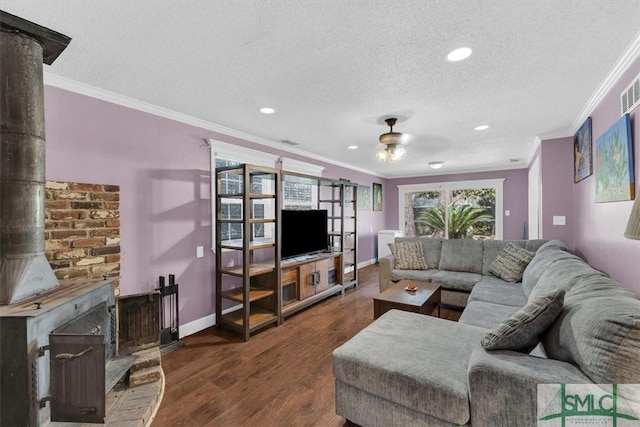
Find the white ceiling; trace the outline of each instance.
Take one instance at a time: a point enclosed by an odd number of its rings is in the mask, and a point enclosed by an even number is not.
[[[446,163],[438,173],[527,167],[537,136],[570,136],[586,105],[619,60],[639,38],[640,0],[592,1],[548,0],[522,1],[426,1],[191,0],[121,1],[50,1],[2,0],[1,9],[68,35],[74,40],[46,73],[125,96],[255,136],[257,141],[272,140],[277,147],[291,148],[278,141],[289,140],[298,143],[295,151],[384,176],[422,175],[432,173],[426,164],[437,159]],[[382,119],[395,114],[401,118],[394,130],[410,134],[407,157],[392,165],[379,163],[374,156],[381,147],[377,136],[388,130]],[[472,47],[473,55],[465,61],[451,64],[444,59],[449,50],[463,46]],[[274,106],[276,114],[266,116],[257,111],[262,106]],[[480,133],[472,128],[486,123],[492,127]],[[351,143],[360,146],[355,152],[346,149]]]

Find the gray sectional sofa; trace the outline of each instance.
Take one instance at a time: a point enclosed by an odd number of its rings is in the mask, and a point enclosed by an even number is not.
[[[441,284],[441,301],[443,305],[461,309],[466,307],[469,294],[476,284],[483,282],[482,290],[498,289],[507,282],[497,278],[490,273],[490,266],[498,254],[509,241],[534,253],[546,240],[489,240],[481,241],[461,239],[457,240],[437,239],[418,237],[396,237],[394,243],[409,242],[421,242],[428,269],[420,270],[397,269],[394,255],[389,255],[379,260],[379,284],[381,293],[393,283],[403,279],[424,280],[432,280]],[[524,295],[518,295],[511,304],[524,305],[525,300]]]
[[[522,245],[538,245],[535,255],[524,271],[521,283],[507,283],[487,275],[482,276],[470,289],[466,306],[459,322],[395,310],[389,311],[333,352],[333,359],[336,393],[336,412],[350,421],[363,426],[537,426],[537,384],[640,384],[640,297],[623,285],[592,268],[577,256],[570,253],[562,242],[553,240],[540,245],[536,242]],[[561,313],[539,337],[540,343],[532,352],[507,350],[491,351],[484,349],[480,342],[490,329],[519,311],[521,307],[554,289],[566,291]],[[484,241],[483,266],[488,259],[484,257],[497,243]],[[635,403],[640,406],[639,393]]]

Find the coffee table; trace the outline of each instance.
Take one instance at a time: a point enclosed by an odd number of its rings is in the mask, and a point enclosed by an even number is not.
[[[388,310],[397,309],[424,314],[431,314],[437,306],[438,311],[438,317],[440,317],[440,306],[441,296],[440,285],[429,281],[407,280],[401,280],[391,286],[373,299],[374,319],[376,319]],[[406,291],[405,286],[412,284],[417,287],[416,291]]]

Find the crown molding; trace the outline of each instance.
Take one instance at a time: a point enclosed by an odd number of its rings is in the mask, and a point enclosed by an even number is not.
[[[573,122],[569,130],[569,135],[574,135],[580,127],[606,95],[613,87],[615,83],[619,80],[622,75],[640,55],[640,31],[634,40],[622,56],[616,63],[587,103],[580,113]]]
[[[227,136],[243,140],[265,146],[285,152],[300,155],[312,159],[351,170],[379,177],[384,177],[380,173],[330,159],[307,151],[286,146],[279,142],[268,139],[227,127],[165,108],[90,85],[72,80],[49,72],[44,69],[44,83],[47,85],[136,110],[221,134]]]
[[[403,178],[409,178],[430,177],[448,175],[469,174],[474,173],[495,172],[524,169],[528,168],[529,159],[523,159],[522,161],[507,165],[492,165],[476,168],[467,168],[453,171],[449,171],[441,169],[432,172],[432,171],[425,169],[426,173],[396,174],[387,174],[381,177],[391,180]]]

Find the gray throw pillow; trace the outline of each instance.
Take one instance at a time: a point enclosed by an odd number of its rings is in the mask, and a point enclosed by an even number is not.
[[[540,342],[542,333],[550,327],[563,309],[565,290],[559,289],[536,298],[523,307],[512,316],[488,332],[482,340],[481,345],[488,350],[507,350],[522,351],[528,353]]]
[[[429,268],[425,260],[422,243],[417,241],[412,241],[410,242],[402,242],[390,243],[389,246],[391,252],[395,259],[395,268],[403,270],[425,270]]]
[[[489,270],[492,274],[508,282],[518,282],[522,280],[522,275],[529,263],[533,258],[535,253],[521,247],[519,247],[509,242],[504,246],[503,250],[499,253],[491,264]]]

